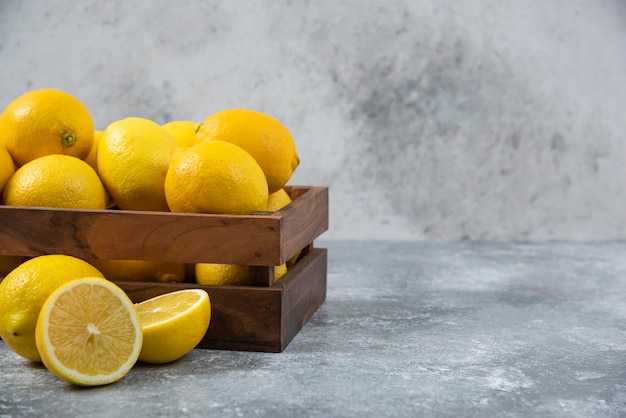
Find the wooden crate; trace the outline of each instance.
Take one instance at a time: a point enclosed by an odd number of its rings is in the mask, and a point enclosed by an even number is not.
[[[314,240],[328,229],[328,188],[320,186],[286,186],[286,190],[292,196],[293,202],[276,213],[257,213],[245,216],[115,210],[86,210],[0,206],[0,255],[36,256],[48,254],[66,254],[85,259],[123,259],[154,260],[189,263],[206,262],[241,264],[252,266],[253,286],[208,286],[192,283],[190,277],[185,283],[117,282],[135,303],[157,295],[184,288],[203,288],[209,293],[212,306],[211,324],[199,347],[206,348],[272,352],[281,352],[324,301],[326,294],[327,250],[314,247]],[[282,264],[300,252],[298,261],[281,280],[273,283],[274,267]]]

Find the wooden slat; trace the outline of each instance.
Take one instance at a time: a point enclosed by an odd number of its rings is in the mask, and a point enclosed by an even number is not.
[[[184,214],[178,213],[111,210],[86,210],[0,206],[0,255],[36,256],[46,254],[62,253],[85,259],[138,259],[193,263],[200,262],[209,262],[269,266],[276,266],[283,263],[328,228],[327,209],[319,206],[328,203],[322,197],[328,190],[324,187],[307,188],[293,186],[303,194],[284,210],[274,214],[234,215]]]
[[[211,303],[211,319],[209,329],[198,348],[235,349],[239,350],[276,352],[280,352],[280,315],[281,289],[254,287],[222,286],[209,286],[189,284],[166,284],[135,282],[116,282],[135,303],[163,293],[185,288],[201,288],[206,290],[209,295]]]
[[[327,277],[327,249],[314,249],[302,259],[303,263],[297,263],[291,272],[300,279],[285,282],[282,302],[281,345],[281,351],[286,347],[326,299]]]
[[[324,187],[313,187],[304,191],[302,187],[294,187],[290,191],[295,198],[281,217],[281,235],[282,246],[281,261],[284,262],[288,260],[311,243],[324,232],[329,229],[328,194],[328,189]]]
[[[249,351],[280,352],[284,349],[324,301],[326,296],[326,283],[327,249],[317,249],[312,250],[295,265],[276,285],[269,287],[211,286],[183,283],[116,282],[129,296],[136,303],[164,293],[186,288],[201,288],[207,291],[211,300],[212,314],[209,330],[197,348],[205,348]]]
[[[326,296],[327,252],[313,246],[314,240],[328,228],[328,189],[324,187],[287,186],[293,202],[277,213],[261,213],[245,216],[111,210],[84,210],[0,206],[0,255],[37,256],[47,254],[66,254],[85,259],[145,259],[187,263],[190,277],[194,263],[207,262],[250,265],[254,286],[207,286],[189,283],[116,282],[136,303],[160,294],[186,288],[205,288],[210,295],[212,307],[211,324],[199,348],[281,352],[324,301]],[[283,264],[301,250],[301,257],[279,282],[273,283],[274,267]]]

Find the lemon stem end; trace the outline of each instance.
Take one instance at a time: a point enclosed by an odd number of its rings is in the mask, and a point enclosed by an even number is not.
[[[73,146],[75,144],[76,140],[76,135],[72,132],[65,132],[62,136],[62,143],[64,148]]]

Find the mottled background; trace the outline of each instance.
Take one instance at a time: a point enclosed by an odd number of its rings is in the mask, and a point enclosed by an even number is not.
[[[331,228],[324,236],[329,239],[521,240],[570,239],[600,240],[626,238],[626,163],[626,117],[626,2],[618,0],[481,0],[245,1],[88,1],[0,0],[0,107],[31,88],[56,87],[77,95],[89,108],[99,129],[125,116],[143,116],[161,123],[176,119],[201,120],[213,112],[230,107],[246,107],[269,113],[282,121],[294,134],[302,162],[290,183],[329,186],[331,198]]]

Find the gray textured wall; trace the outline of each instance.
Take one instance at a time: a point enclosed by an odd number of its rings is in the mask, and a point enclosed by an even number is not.
[[[626,117],[626,3],[618,0],[475,0],[252,1],[88,1],[0,0],[0,107],[30,88],[57,87],[73,93],[88,105],[100,130],[116,119],[134,115],[164,122],[175,119],[200,119],[226,107],[247,107],[269,113],[283,121],[295,136],[302,162],[291,183],[329,185],[331,192],[331,228],[325,238],[472,239],[626,239],[626,163]]]

